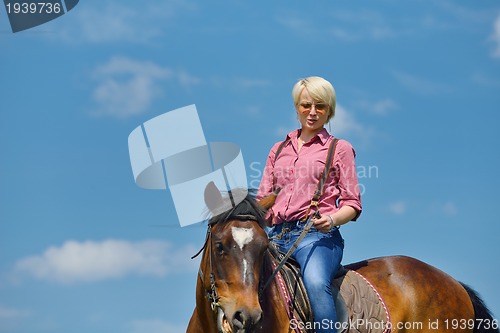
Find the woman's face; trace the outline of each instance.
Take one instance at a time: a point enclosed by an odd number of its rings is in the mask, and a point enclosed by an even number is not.
[[[327,120],[328,116],[329,108],[328,104],[321,101],[314,101],[312,97],[309,94],[308,90],[305,87],[300,94],[299,101],[296,107],[298,118],[302,126],[302,130],[312,132],[316,131],[323,128]]]

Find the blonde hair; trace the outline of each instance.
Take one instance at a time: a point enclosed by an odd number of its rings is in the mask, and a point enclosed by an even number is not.
[[[299,99],[302,92],[306,87],[311,97],[316,101],[320,101],[329,105],[329,113],[327,118],[327,122],[334,117],[335,113],[336,101],[336,93],[331,83],[323,78],[316,76],[313,76],[299,80],[294,86],[292,92],[293,101],[295,106],[299,105],[300,100]]]

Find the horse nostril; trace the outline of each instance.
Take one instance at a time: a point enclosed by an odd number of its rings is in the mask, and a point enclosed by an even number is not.
[[[242,310],[238,311],[236,311],[233,317],[233,322],[232,320],[233,325],[237,332],[240,329],[251,329],[256,327],[261,322],[263,313],[262,310],[256,311],[254,313],[250,313],[246,311]]]
[[[233,317],[233,326],[236,328],[243,328],[246,326],[248,317],[244,311],[236,311]]]

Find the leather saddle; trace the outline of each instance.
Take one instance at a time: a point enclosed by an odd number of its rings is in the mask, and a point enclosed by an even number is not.
[[[386,306],[383,300],[372,284],[358,272],[341,267],[338,272],[332,284],[332,290],[337,312],[337,322],[335,326],[340,333],[388,333],[390,329],[390,317]],[[302,280],[298,263],[290,257],[275,278],[282,298],[287,307],[289,319],[301,324],[293,325],[296,333],[314,333],[314,326],[322,323],[314,323],[313,315],[307,293]],[[275,246],[270,245],[269,250],[272,259],[271,264],[274,271],[284,256]]]

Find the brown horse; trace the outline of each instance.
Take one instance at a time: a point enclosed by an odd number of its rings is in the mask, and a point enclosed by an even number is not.
[[[271,274],[269,254],[266,250],[269,242],[264,229],[263,210],[273,204],[272,198],[261,200],[260,205],[249,196],[232,210],[210,220],[196,288],[196,306],[187,329],[187,333],[291,333],[291,324],[275,283],[271,283],[259,297],[260,282]],[[499,333],[497,322],[474,291],[440,270],[413,258],[402,256],[394,256],[371,259],[345,266],[362,274],[372,283],[384,299],[391,317],[391,332],[492,332]]]

